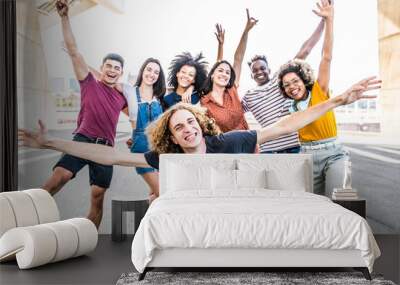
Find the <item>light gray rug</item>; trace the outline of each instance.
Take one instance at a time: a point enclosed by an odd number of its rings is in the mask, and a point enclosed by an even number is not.
[[[139,273],[132,273],[122,274],[115,285],[129,285],[140,284],[138,285],[153,284],[161,285],[165,284],[172,285],[201,284],[243,285],[250,284],[283,285],[311,284],[338,285],[357,284],[396,285],[392,281],[384,280],[382,276],[378,275],[372,275],[373,281],[366,280],[362,274],[358,272],[322,272],[318,273],[306,272],[220,272],[148,272],[144,280],[138,281]]]

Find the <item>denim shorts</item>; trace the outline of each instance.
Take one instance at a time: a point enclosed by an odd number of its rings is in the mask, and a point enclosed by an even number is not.
[[[134,130],[132,133],[132,139],[133,143],[131,147],[131,152],[134,153],[144,153],[148,151],[149,151],[149,149],[147,137],[145,133],[141,131]],[[136,170],[137,174],[142,175],[146,173],[154,172],[157,170],[153,168],[150,168],[136,167]]]
[[[73,173],[72,180],[76,175],[84,166],[89,165],[89,173],[90,185],[95,185],[102,188],[109,188],[111,181],[113,173],[113,166],[99,164],[91,161],[67,154],[64,154],[61,158],[56,164],[53,168],[53,170],[57,167],[61,167]],[[91,143],[95,143],[96,139],[90,138],[84,135],[78,133],[73,137],[73,141]]]

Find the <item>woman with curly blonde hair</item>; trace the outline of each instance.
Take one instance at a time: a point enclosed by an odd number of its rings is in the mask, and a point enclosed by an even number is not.
[[[329,84],[333,42],[333,21],[334,13],[332,4],[327,0],[323,0],[318,5],[319,11],[313,11],[325,19],[325,32],[322,56],[317,79],[315,79],[310,65],[303,61],[298,59],[292,60],[281,67],[278,76],[278,83],[283,95],[294,100],[289,111],[292,113],[304,110],[325,101],[329,100]],[[301,152],[312,154],[314,163],[314,193],[330,196],[334,187],[341,187],[344,175],[344,162],[347,158],[348,154],[336,140],[337,130],[335,116],[332,110],[319,118],[319,119],[299,130],[299,137],[301,144]]]

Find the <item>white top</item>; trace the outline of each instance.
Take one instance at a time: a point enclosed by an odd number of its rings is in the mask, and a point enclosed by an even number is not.
[[[130,121],[135,121],[137,120],[138,108],[138,104],[136,90],[136,86],[131,85],[131,84],[124,83],[122,84],[123,88],[123,96],[126,98],[128,106],[129,118]]]

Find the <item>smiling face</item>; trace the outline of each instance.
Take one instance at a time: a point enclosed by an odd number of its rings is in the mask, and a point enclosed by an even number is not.
[[[123,72],[121,63],[118,61],[110,59],[107,59],[103,64],[100,69],[102,74],[101,79],[101,81],[108,85],[112,86],[116,84],[121,76]]]
[[[171,117],[169,121],[169,129],[172,135],[171,138],[173,142],[181,147],[185,153],[192,152],[196,149],[202,144],[203,140],[203,135],[202,130],[197,120],[193,114],[189,111],[184,109],[180,109],[175,112]]]
[[[302,100],[306,98],[308,92],[307,91],[304,83],[300,77],[295,73],[293,72],[289,72],[282,77],[282,85],[287,96],[296,101]]]
[[[157,63],[153,62],[149,62],[145,67],[143,70],[142,77],[142,84],[144,84],[150,86],[157,82],[158,79],[160,74],[160,67]]]
[[[187,65],[183,65],[179,71],[176,75],[179,87],[186,88],[187,88],[195,82],[196,72],[196,68],[192,66]]]
[[[222,87],[226,87],[228,84],[230,80],[231,76],[231,69],[229,65],[225,63],[221,63],[215,70],[211,77],[213,84],[215,84],[218,86]]]
[[[269,78],[270,70],[267,64],[264,60],[258,59],[253,62],[250,67],[251,68],[252,76],[253,80],[258,84],[256,85],[260,86],[265,84],[271,79]]]

